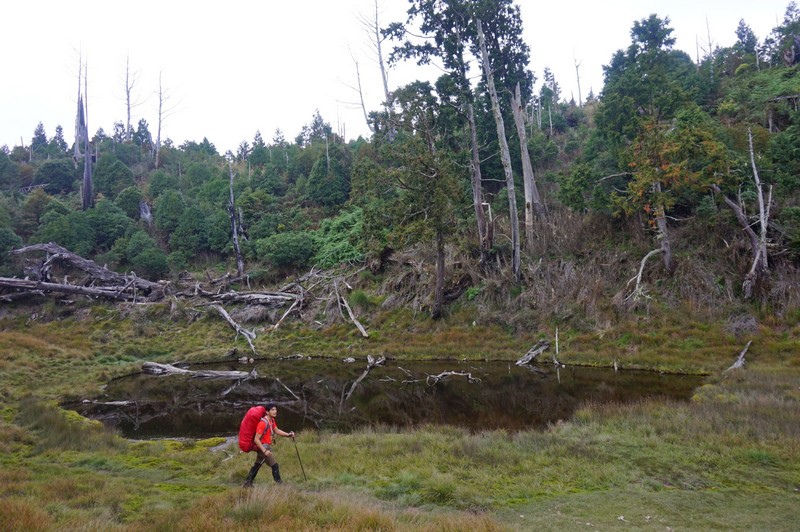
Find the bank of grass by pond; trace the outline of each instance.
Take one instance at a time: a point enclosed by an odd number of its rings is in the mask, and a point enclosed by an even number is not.
[[[375,428],[348,434],[305,432],[296,441],[309,481],[304,481],[292,443],[283,439],[276,450],[287,485],[276,487],[263,471],[250,492],[238,488],[252,461],[233,447],[211,452],[224,440],[130,442],[55,406],[54,400],[93,394],[109,377],[135,370],[143,361],[210,360],[229,352],[233,333],[212,319],[172,322],[142,314],[134,320],[92,309],[92,319],[66,319],[46,323],[3,321],[0,326],[0,528],[14,530],[74,529],[219,529],[237,527],[256,529],[406,529],[453,530],[663,528],[793,529],[800,497],[800,373],[797,324],[766,326],[747,336],[726,335],[724,324],[697,326],[685,323],[615,328],[593,338],[579,331],[561,330],[561,359],[568,363],[633,366],[712,374],[689,403],[646,401],[631,405],[586,405],[570,420],[543,431],[471,433],[461,429],[427,426],[405,431]],[[353,357],[403,347],[399,356],[411,357],[425,348],[410,339],[416,334],[428,336],[428,357],[445,337],[461,345],[446,350],[477,358],[501,351],[509,360],[521,355],[541,334],[514,336],[500,327],[472,324],[451,328],[398,316],[395,328],[379,329],[371,340],[363,343],[348,330],[313,333],[288,326],[256,340],[260,351],[273,355],[353,352]],[[748,339],[754,339],[745,369],[724,373]],[[237,343],[238,352],[246,355],[246,346]]]

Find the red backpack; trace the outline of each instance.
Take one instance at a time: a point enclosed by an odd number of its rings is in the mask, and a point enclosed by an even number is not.
[[[239,446],[242,451],[247,452],[253,451],[254,443],[254,439],[256,432],[257,426],[261,418],[266,415],[266,409],[262,406],[254,406],[249,409],[245,415],[241,423],[239,433]]]

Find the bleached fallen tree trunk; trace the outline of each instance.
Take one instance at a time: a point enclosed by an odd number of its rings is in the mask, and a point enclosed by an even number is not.
[[[137,289],[158,297],[163,297],[165,289],[163,284],[146,280],[135,275],[123,275],[103,267],[92,261],[75,254],[53,242],[42,244],[34,244],[10,251],[12,255],[22,255],[34,252],[44,252],[48,255],[39,267],[39,276],[42,281],[48,281],[53,265],[58,262],[82,271],[90,276],[92,280],[113,285],[117,287],[126,286],[130,284]]]
[[[342,295],[341,297],[338,287],[338,281],[334,281],[334,287],[338,301],[346,310],[350,319],[358,329],[360,333],[364,338],[370,337],[366,330],[360,322],[356,317],[346,300]]]
[[[518,366],[520,366],[531,363],[536,357],[549,348],[550,344],[547,340],[540,340],[524,355],[514,363]]]
[[[252,341],[256,338],[255,332],[246,329],[237,323],[228,313],[224,308],[219,305],[211,305],[210,307],[218,312],[231,326],[237,333],[243,335],[254,354],[258,354]]]
[[[152,362],[144,362],[141,370],[145,373],[155,375],[187,375],[199,378],[245,379],[258,377],[255,368],[250,372],[234,371],[202,370],[189,370],[177,367],[170,364],[164,364]]]
[[[744,367],[745,363],[745,356],[748,350],[752,343],[752,340],[747,342],[746,346],[744,348],[740,353],[733,365],[726,369],[723,373],[726,373],[734,369],[738,369]]]
[[[0,287],[18,290],[23,290],[28,294],[42,294],[50,292],[75,295],[81,295],[123,301],[130,301],[135,299],[134,294],[123,291],[116,287],[87,287],[74,285],[53,283],[33,280],[0,277]],[[1,296],[4,299],[9,296]]]
[[[445,371],[441,373],[436,375],[428,375],[426,378],[426,384],[429,386],[433,386],[446,379],[452,376],[462,376],[467,377],[469,384],[481,382],[481,378],[473,377],[471,373],[466,372]]]

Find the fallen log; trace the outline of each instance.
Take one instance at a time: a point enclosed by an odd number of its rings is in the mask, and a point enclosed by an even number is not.
[[[744,367],[745,363],[745,356],[750,347],[752,343],[752,340],[750,340],[739,354],[737,360],[729,367],[722,373],[726,373],[734,369],[738,369]]]
[[[162,298],[165,294],[166,285],[146,280],[135,275],[123,275],[99,265],[93,261],[84,258],[64,248],[53,242],[42,244],[34,244],[10,251],[12,255],[19,255],[34,252],[45,252],[49,255],[40,267],[40,272],[48,272],[54,263],[59,261],[88,274],[94,281],[117,286],[125,286],[131,283],[136,289],[141,290],[148,294],[152,293]]]
[[[246,329],[239,325],[228,313],[225,309],[218,305],[211,305],[211,307],[219,313],[231,326],[238,334],[242,334],[245,338],[254,354],[258,354],[252,341],[256,338],[255,332]]]
[[[449,377],[454,376],[463,376],[467,377],[469,384],[481,382],[481,379],[472,376],[471,373],[465,372],[445,371],[437,375],[427,375],[426,379],[426,383],[430,386],[436,385],[441,381]]]
[[[187,375],[198,378],[242,379],[254,378],[258,376],[255,367],[251,372],[235,371],[201,370],[189,370],[177,367],[170,364],[164,364],[153,362],[144,362],[142,366],[142,371],[147,374],[162,376],[163,375]]]
[[[135,295],[120,291],[118,287],[88,287],[65,284],[52,283],[32,280],[0,277],[0,287],[4,288],[8,288],[28,293],[36,293],[51,292],[80,295],[128,301],[134,300]]]
[[[278,292],[231,292],[233,291],[220,294],[215,294],[208,296],[213,300],[237,303],[255,304],[260,305],[276,307],[282,307],[286,303],[291,301],[296,302],[299,297],[293,294]]]
[[[363,326],[360,322],[356,317],[348,304],[345,298],[340,295],[338,288],[338,282],[334,281],[334,286],[337,298],[347,311],[348,315],[350,319],[355,325],[363,337],[368,338],[369,336],[367,332]]]
[[[539,340],[525,355],[515,362],[517,366],[521,366],[525,364],[528,364],[533,361],[536,357],[549,348],[550,344],[547,340]]]

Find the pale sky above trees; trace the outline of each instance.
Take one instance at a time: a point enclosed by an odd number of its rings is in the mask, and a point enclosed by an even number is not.
[[[177,144],[207,137],[222,153],[252,139],[258,129],[269,143],[277,127],[291,141],[319,108],[322,117],[349,139],[368,133],[354,88],[356,81],[354,58],[358,59],[367,110],[379,109],[383,92],[380,75],[357,15],[372,16],[373,0],[326,0],[195,2],[140,1],[132,3],[88,1],[80,4],[51,0],[12,3],[3,7],[4,28],[0,35],[5,75],[0,83],[0,146],[28,145],[38,122],[42,122],[49,139],[60,124],[68,143],[73,142],[79,54],[88,62],[89,133],[102,127],[110,136],[115,122],[125,122],[125,57],[129,57],[133,88],[132,127],[143,117],[154,134],[157,118],[159,72],[168,100],[164,106],[170,110],[161,135]],[[562,98],[578,97],[575,62],[580,63],[582,97],[602,90],[602,66],[609,62],[615,50],[628,47],[632,23],[653,13],[670,19],[678,48],[696,58],[699,46],[707,47],[709,31],[714,45],[732,46],[738,21],[743,18],[761,42],[782,19],[789,0],[662,0],[654,1],[626,0],[545,2],[520,0],[525,39],[531,48],[531,67],[540,83],[546,66],[550,68],[562,89]],[[418,78],[431,79],[440,73],[435,67],[423,71],[408,63],[389,71],[390,89]],[[381,25],[405,18],[406,0],[379,0]]]

